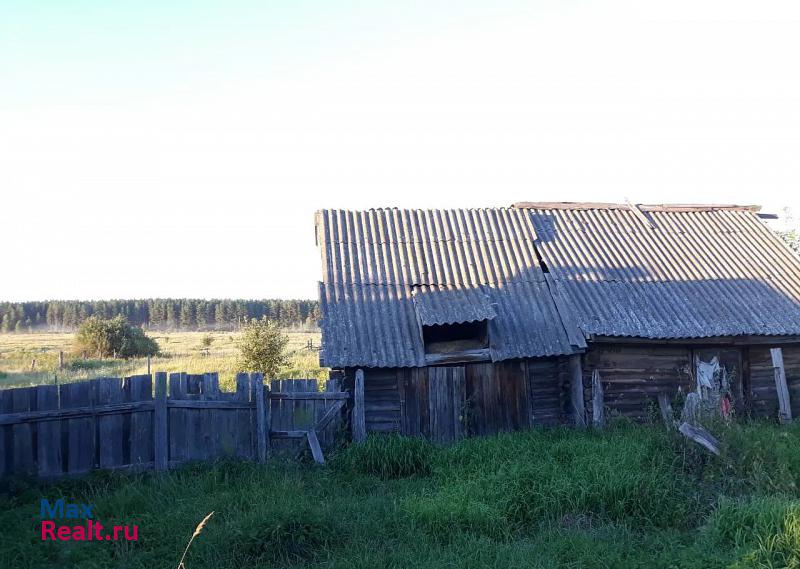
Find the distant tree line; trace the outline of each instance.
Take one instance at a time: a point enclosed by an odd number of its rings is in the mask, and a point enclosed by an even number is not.
[[[0,302],[0,333],[46,330],[55,331],[72,331],[77,329],[83,321],[94,315],[107,320],[123,314],[131,324],[151,330],[189,331],[194,330],[236,330],[250,319],[266,317],[277,322],[281,327],[315,327],[320,317],[318,301],[308,300],[292,300],[270,299],[262,300],[206,299],[144,299],[138,300],[64,301],[39,301],[16,303]]]

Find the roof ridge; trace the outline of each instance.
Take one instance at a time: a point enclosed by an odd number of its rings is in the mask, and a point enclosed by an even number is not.
[[[761,210],[761,206],[757,205],[713,204],[633,204],[643,211],[656,212],[699,212],[722,211],[742,211],[757,212]],[[631,204],[625,203],[591,202],[516,202],[511,206],[518,209],[561,210],[630,210]]]

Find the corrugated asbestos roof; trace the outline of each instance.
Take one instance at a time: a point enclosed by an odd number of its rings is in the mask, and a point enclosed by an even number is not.
[[[631,206],[623,204],[520,203],[513,208],[462,210],[411,210],[383,209],[358,212],[328,210],[317,213],[317,237],[322,253],[323,281],[320,285],[323,340],[322,362],[329,366],[407,367],[425,365],[421,325],[489,319],[490,354],[493,360],[567,354],[585,347],[584,335],[623,336],[660,339],[747,335],[800,335],[800,261],[760,221],[753,206]],[[542,271],[538,255],[549,272]]]
[[[719,336],[800,334],[800,261],[758,218],[753,206],[633,206],[610,204],[606,207],[586,207],[582,204],[517,204],[528,212],[537,234],[536,247],[548,269],[551,284],[569,307],[577,324],[585,335],[638,337],[657,339],[699,338]]]
[[[419,323],[426,326],[472,322],[493,319],[496,313],[488,297],[483,290],[462,285],[413,285],[412,290],[412,296]]]
[[[421,334],[422,321],[416,310],[412,294],[414,287],[432,294],[433,286],[445,291],[460,290],[462,294],[449,296],[448,304],[426,314],[424,307],[422,319],[473,318],[478,311],[488,312],[485,301],[474,307],[471,302],[485,296],[497,316],[489,320],[490,355],[495,360],[565,354],[575,352],[551,297],[534,248],[535,232],[527,212],[511,208],[465,210],[412,210],[382,209],[356,212],[327,209],[317,214],[317,238],[322,254],[323,281],[320,285],[323,341],[322,363],[329,366],[404,367],[425,366],[425,357]],[[459,308],[458,300],[470,304]],[[429,299],[424,305],[432,307],[434,302]]]

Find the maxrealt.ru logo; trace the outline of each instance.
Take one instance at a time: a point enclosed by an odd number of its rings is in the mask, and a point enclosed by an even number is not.
[[[113,526],[107,528],[94,519],[93,504],[67,502],[62,497],[52,503],[47,499],[42,499],[40,504],[41,530],[41,540],[64,541],[114,541],[121,540],[138,541],[138,525]]]

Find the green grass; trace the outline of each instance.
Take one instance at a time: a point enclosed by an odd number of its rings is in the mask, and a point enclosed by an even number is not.
[[[105,376],[120,377],[146,373],[147,369],[146,359],[85,359],[71,353],[73,333],[35,333],[31,334],[0,334],[0,388],[18,387],[53,382],[56,375],[60,383]],[[238,332],[178,332],[172,333],[156,332],[151,334],[158,342],[162,355],[151,360],[151,371],[201,373],[220,372],[220,385],[223,390],[235,391],[235,375],[238,371],[236,364]],[[289,331],[288,363],[279,373],[279,378],[327,378],[327,369],[319,367],[318,352],[305,349],[310,339],[317,348],[320,344],[320,334],[316,332],[301,332]],[[66,369],[61,372],[58,368],[58,351],[65,351]],[[212,336],[213,342],[207,354],[203,351],[202,340],[205,336]]]
[[[400,437],[370,438],[365,444],[349,446],[330,457],[329,466],[274,461],[266,466],[244,463],[220,463],[213,466],[191,465],[163,476],[98,473],[85,479],[45,485],[16,481],[0,501],[0,567],[30,568],[59,567],[175,567],[196,524],[212,510],[215,514],[187,554],[186,569],[262,567],[330,568],[419,567],[645,568],[800,567],[800,493],[788,482],[800,460],[800,428],[756,424],[731,427],[720,433],[728,451],[720,458],[708,457],[677,436],[654,427],[615,426],[605,433],[545,430],[465,440],[447,449]],[[140,524],[139,543],[42,543],[38,538],[38,500],[59,497],[93,503],[100,522]]]

